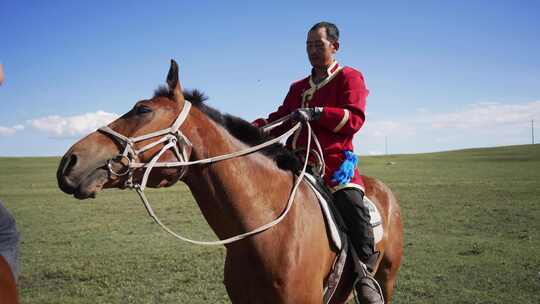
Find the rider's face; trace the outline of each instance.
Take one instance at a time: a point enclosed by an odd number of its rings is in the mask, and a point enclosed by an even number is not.
[[[332,42],[328,40],[327,33],[325,28],[320,28],[314,31],[310,31],[308,34],[306,45],[307,54],[311,64],[315,68],[325,68],[331,65],[334,60],[335,54],[339,47],[339,42]]]

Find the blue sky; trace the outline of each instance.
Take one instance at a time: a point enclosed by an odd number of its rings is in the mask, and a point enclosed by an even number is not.
[[[385,152],[385,137],[389,153],[414,153],[476,147],[531,143],[531,119],[540,127],[540,1],[410,1],[377,3],[365,1],[282,1],[14,1],[0,0],[0,63],[4,65],[5,83],[0,88],[0,156],[30,156],[61,155],[79,138],[117,115],[128,111],[137,100],[150,97],[156,87],[164,82],[170,57],[179,61],[184,87],[202,89],[210,98],[209,105],[250,120],[268,114],[281,103],[291,82],[307,75],[310,68],[305,51],[306,31],[316,22],[324,20],[336,23],[341,31],[341,47],[337,60],[362,71],[370,91],[367,104],[367,122],[354,141],[358,154],[380,154]]]

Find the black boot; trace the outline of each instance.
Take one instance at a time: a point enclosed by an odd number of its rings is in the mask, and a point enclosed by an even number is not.
[[[384,299],[382,295],[382,291],[378,283],[370,274],[366,273],[366,275],[359,277],[354,287],[357,294],[358,301],[363,304],[385,304]]]
[[[359,258],[357,257],[355,252],[352,252],[353,257],[355,266],[355,271],[357,274],[357,279],[354,284],[354,288],[356,293],[356,297],[359,302],[363,304],[384,304],[384,298],[382,294],[382,290],[379,284],[373,277],[371,273],[368,269],[366,264],[361,262]],[[372,256],[378,257],[378,252]]]
[[[364,204],[363,199],[364,193],[360,190],[353,188],[347,188],[334,193],[334,197],[335,203],[348,229],[348,234],[354,250],[353,258],[357,260],[355,269],[358,275],[358,279],[355,288],[359,298],[364,303],[384,303],[381,289],[379,285],[371,275],[376,265],[379,253],[375,252],[375,248],[373,232],[370,222],[370,216],[368,207]]]

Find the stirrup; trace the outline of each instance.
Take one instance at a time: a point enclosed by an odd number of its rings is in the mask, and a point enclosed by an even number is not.
[[[361,273],[358,273],[358,277],[356,279],[354,283],[353,288],[355,295],[355,299],[358,304],[364,304],[364,302],[360,302],[360,295],[365,296],[366,294],[361,292],[361,285],[367,285],[372,289],[373,289],[372,293],[376,293],[379,299],[370,299],[373,301],[369,301],[368,304],[374,303],[381,304],[385,303],[383,294],[382,289],[376,279],[372,276],[367,267],[368,266],[359,260],[361,267]],[[366,280],[372,283],[372,284],[367,283]]]
[[[356,302],[360,304],[383,304],[385,303],[383,294],[382,289],[379,284],[374,277],[370,275],[365,267],[363,274],[359,274],[359,276],[355,282],[353,290],[354,290]],[[369,291],[361,290],[365,287],[370,289]],[[360,302],[360,298],[366,301]]]

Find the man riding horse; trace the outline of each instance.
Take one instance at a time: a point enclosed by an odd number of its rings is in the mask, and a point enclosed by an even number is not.
[[[368,92],[362,74],[353,68],[339,65],[334,56],[339,49],[339,31],[335,24],[325,22],[318,22],[308,32],[306,45],[308,57],[312,66],[311,75],[292,84],[282,105],[266,119],[257,119],[252,123],[260,128],[291,113],[295,120],[310,121],[314,132],[322,146],[324,170],[321,170],[325,183],[332,189],[335,204],[345,221],[353,247],[362,263],[372,272],[378,257],[375,247],[372,226],[371,228],[369,211],[363,200],[365,190],[363,181],[356,166],[356,157],[353,153],[353,138],[365,122],[365,105]],[[363,269],[356,269],[359,279],[355,287],[363,302],[372,303],[383,303],[383,299],[371,275]],[[301,132],[288,140],[287,146],[294,151],[305,149],[307,138],[307,131],[304,127]],[[272,135],[284,134],[284,127],[271,130]]]

